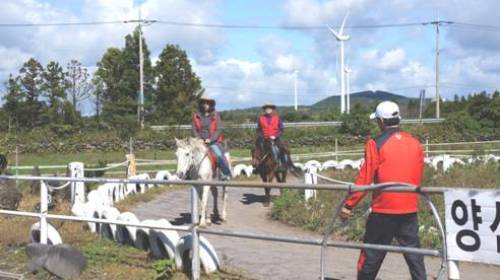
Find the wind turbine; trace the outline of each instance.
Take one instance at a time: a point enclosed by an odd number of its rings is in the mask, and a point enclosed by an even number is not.
[[[340,42],[340,72],[341,76],[340,80],[341,94],[341,114],[345,113],[345,76],[344,69],[345,71],[344,64],[344,42],[348,40],[349,40],[350,36],[348,35],[343,34],[346,21],[348,17],[349,13],[347,13],[344,18],[342,22],[341,26],[338,32],[334,30],[329,26],[327,26],[334,36],[335,36],[336,40]]]
[[[347,114],[350,114],[350,73],[352,73],[352,69],[347,66],[346,65],[344,70],[346,75],[346,110]]]

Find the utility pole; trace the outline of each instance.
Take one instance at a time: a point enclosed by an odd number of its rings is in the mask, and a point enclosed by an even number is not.
[[[143,56],[142,35],[142,25],[141,8],[139,5],[139,29],[138,27],[139,33],[139,67],[140,85],[139,102],[138,115],[138,119],[141,130],[144,128],[144,88],[143,81],[144,77],[143,72],[143,67],[144,61]]]
[[[436,30],[436,51],[435,60],[436,58],[435,67],[435,78],[436,104],[436,118],[439,119],[440,117],[440,104],[439,83],[439,57],[440,53],[439,44],[439,29],[440,25],[441,24],[437,23],[435,24]]]
[[[141,129],[145,128],[144,127],[144,69],[144,65],[143,44],[143,40],[142,27],[148,25],[152,24],[156,22],[156,20],[142,20],[141,8],[139,5],[138,19],[134,20],[125,20],[124,23],[138,23],[139,39],[139,89],[138,104],[138,108],[137,113],[138,123]]]
[[[453,22],[451,21],[444,21],[436,20],[438,21],[434,21],[430,22],[430,24],[435,25],[436,31],[436,39],[435,60],[435,76],[436,106],[436,118],[440,118],[440,101],[439,70],[440,47],[440,26],[444,25],[453,24]]]
[[[295,111],[298,111],[298,70],[295,70],[294,73],[294,107]]]
[[[423,109],[423,105],[425,98],[425,89],[422,89],[420,92],[420,100],[419,113],[419,117],[421,124],[422,122]]]

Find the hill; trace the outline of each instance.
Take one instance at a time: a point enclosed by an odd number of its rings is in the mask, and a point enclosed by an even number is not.
[[[364,105],[370,105],[382,101],[386,100],[390,100],[395,102],[402,106],[406,106],[410,100],[415,100],[415,98],[410,98],[400,95],[384,91],[363,91],[350,94],[351,108],[357,103],[360,103]],[[331,108],[340,106],[340,96],[334,96],[328,97],[312,105],[311,107],[316,110],[323,110]]]

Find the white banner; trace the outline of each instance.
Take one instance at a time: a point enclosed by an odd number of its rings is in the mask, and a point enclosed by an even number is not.
[[[448,258],[451,260],[476,262],[500,265],[500,190],[484,190],[470,189],[458,190],[446,191],[444,195],[445,207],[445,218],[447,241],[447,246]]]

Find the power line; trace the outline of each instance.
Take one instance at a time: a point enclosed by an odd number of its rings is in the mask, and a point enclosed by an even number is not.
[[[476,29],[488,30],[488,29],[492,31],[500,31],[500,26],[494,25],[479,24],[473,23],[458,22],[454,22],[454,25],[458,27],[462,27]]]
[[[220,24],[198,23],[171,21],[158,20],[156,23],[164,25],[187,27],[217,28],[218,29],[259,29],[282,30],[328,30],[327,26],[321,26],[289,25],[265,25],[243,24]],[[405,27],[418,26],[426,24],[425,22],[411,22],[409,23],[400,23],[382,24],[362,25],[358,25],[346,26],[345,29],[365,29],[386,28]]]
[[[100,25],[107,25],[120,24],[129,23],[126,21],[91,21],[87,22],[75,22],[43,23],[0,23],[0,28],[19,27],[39,27],[60,26],[79,26]]]
[[[111,21],[99,21],[77,22],[64,22],[42,23],[0,23],[0,28],[31,27],[60,26],[78,26],[101,25],[126,24],[129,23],[137,23],[141,22],[145,24],[151,24],[156,23],[164,25],[187,27],[215,28],[220,29],[259,29],[282,30],[327,30],[327,26],[285,25],[266,25],[244,24],[222,24],[200,23],[173,21],[159,20],[141,20],[135,19],[133,20]],[[408,23],[371,24],[355,25],[344,27],[347,29],[365,29],[388,28],[407,27],[424,25],[429,23],[423,22],[410,22]]]
[[[87,26],[110,25],[134,23],[142,22],[144,25],[157,24],[180,27],[208,28],[221,29],[253,29],[276,30],[327,30],[327,26],[317,25],[271,25],[249,24],[227,24],[205,23],[199,23],[178,21],[160,20],[134,19],[131,20],[97,21],[71,22],[25,23],[0,23],[0,28],[38,27],[65,26]],[[363,24],[347,26],[344,29],[369,29],[392,28],[399,28],[419,26],[423,26],[439,23],[434,21],[427,22],[416,22],[398,23],[376,24]],[[475,23],[471,23],[455,21],[439,21],[440,24],[448,24],[460,28],[467,28],[494,31],[500,31],[500,25],[492,25]],[[337,26],[333,26],[331,27],[338,28]]]

